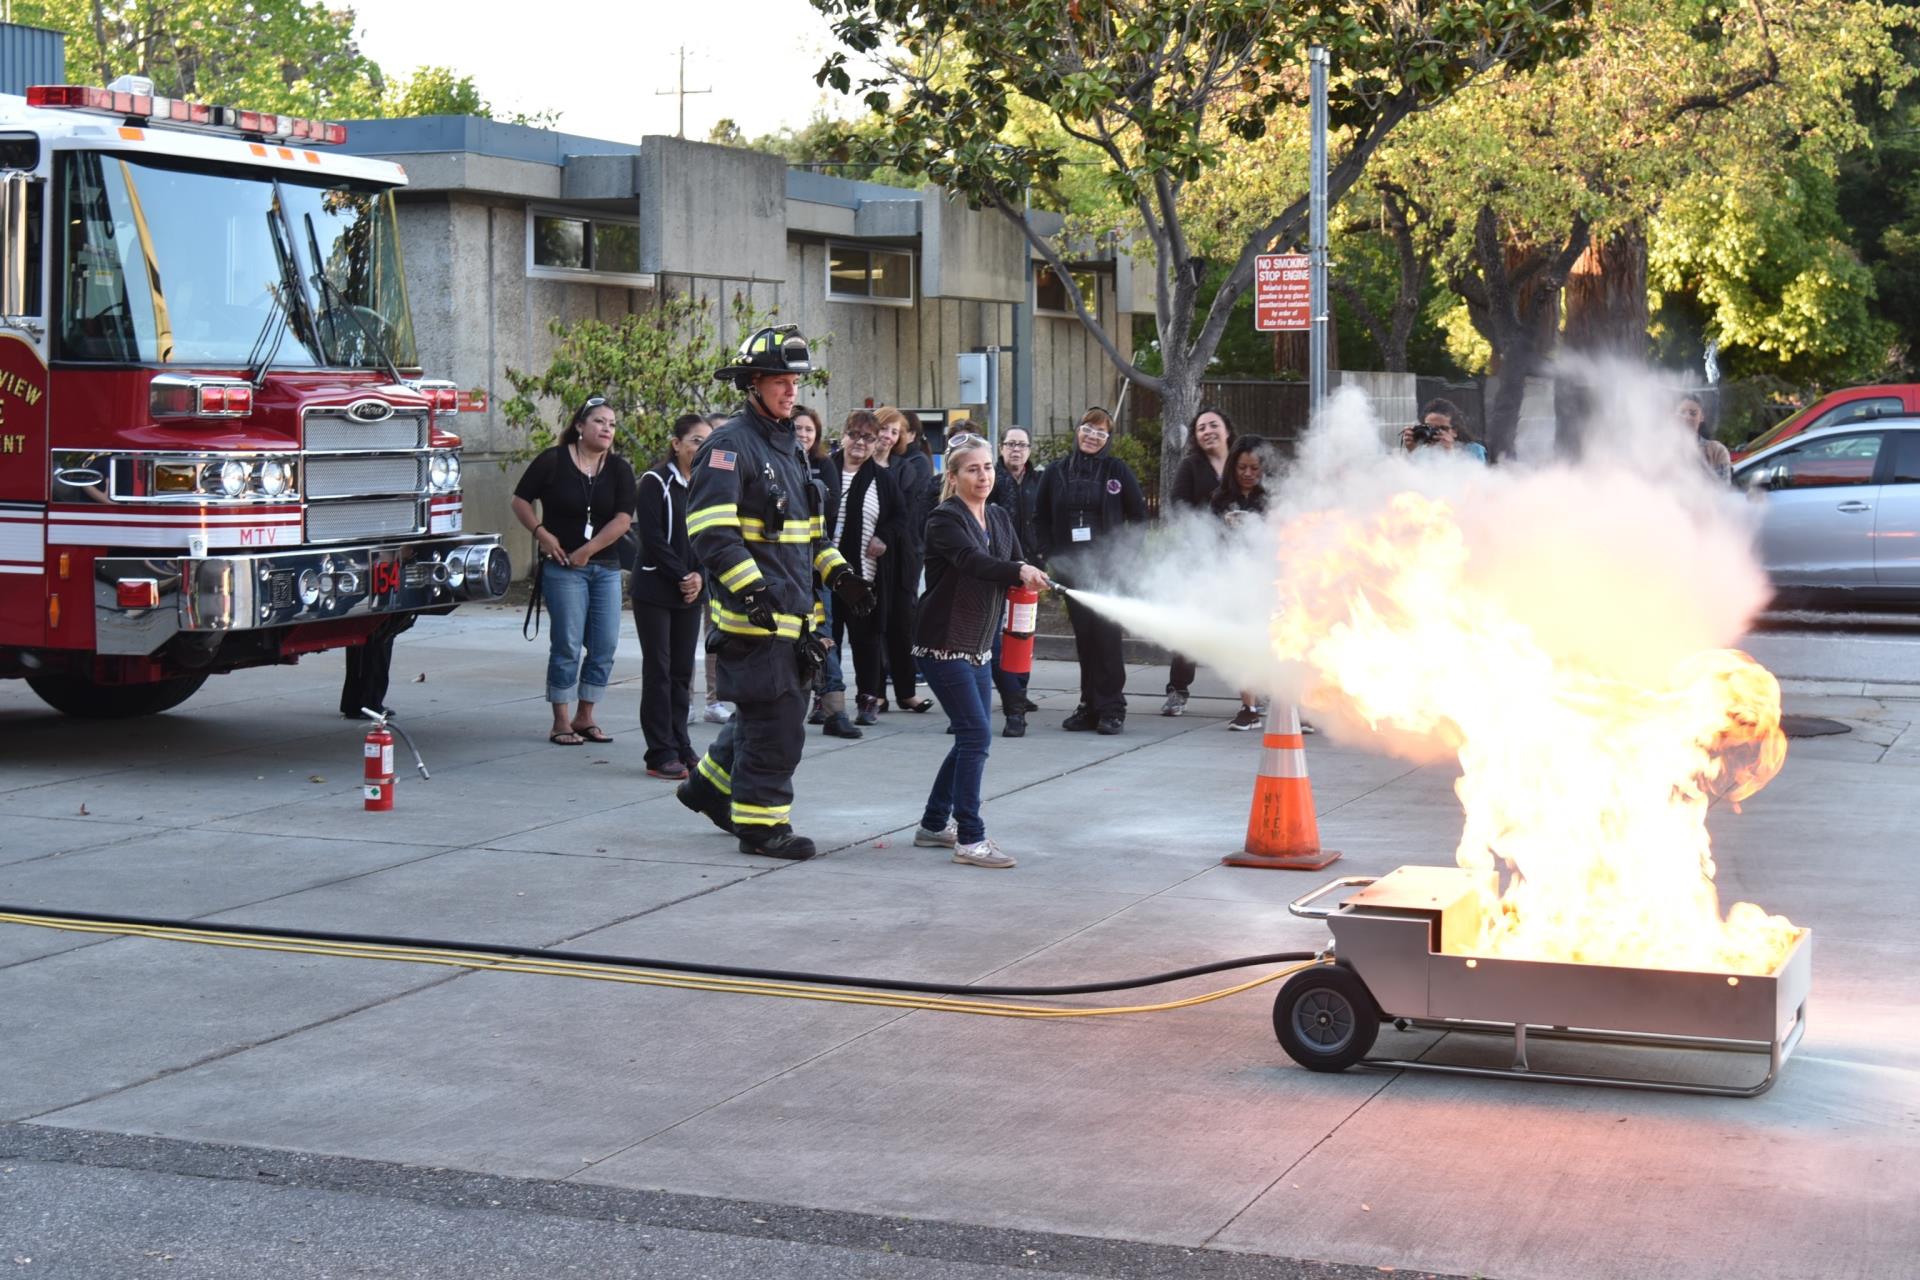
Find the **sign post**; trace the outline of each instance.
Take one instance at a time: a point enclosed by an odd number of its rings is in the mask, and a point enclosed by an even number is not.
[[[1310,420],[1320,412],[1327,393],[1329,301],[1328,294],[1328,187],[1327,154],[1328,111],[1327,93],[1328,51],[1322,44],[1310,47],[1310,183],[1309,228],[1310,272],[1309,407]]]

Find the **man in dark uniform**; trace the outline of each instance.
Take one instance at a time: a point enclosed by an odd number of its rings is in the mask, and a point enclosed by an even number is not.
[[[808,348],[793,326],[760,328],[746,339],[733,363],[715,373],[748,393],[743,409],[713,432],[694,460],[686,528],[710,590],[707,648],[717,655],[717,692],[737,710],[694,772],[676,791],[681,802],[737,836],[741,852],[793,860],[814,857],[815,844],[791,830],[792,779],[805,742],[806,689],[826,654],[824,611],[815,601],[815,573],[859,616],[873,609],[873,592],[826,538],[821,493],[791,431],[799,377],[813,371]]]

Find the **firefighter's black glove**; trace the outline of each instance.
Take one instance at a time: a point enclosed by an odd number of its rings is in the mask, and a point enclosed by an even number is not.
[[[829,652],[829,642],[818,633],[810,631],[795,643],[799,676],[803,682],[809,682],[826,664]]]
[[[750,624],[769,632],[777,631],[775,613],[772,604],[764,590],[754,589],[742,593],[739,598],[742,610]]]
[[[855,616],[864,618],[872,613],[877,601],[872,587],[851,567],[843,565],[835,570],[827,584],[838,598],[850,608]]]

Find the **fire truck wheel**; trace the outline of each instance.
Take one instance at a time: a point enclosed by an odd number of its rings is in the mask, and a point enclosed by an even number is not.
[[[140,684],[100,685],[80,676],[62,673],[27,676],[28,686],[47,704],[66,714],[83,718],[120,719],[161,713],[179,705],[200,688],[207,678],[205,673]]]
[[[1375,1044],[1381,1016],[1370,991],[1353,972],[1337,965],[1320,965],[1295,975],[1283,986],[1276,999],[1273,1022],[1280,1044],[1297,1063],[1311,1071],[1340,1072],[1361,1060]]]

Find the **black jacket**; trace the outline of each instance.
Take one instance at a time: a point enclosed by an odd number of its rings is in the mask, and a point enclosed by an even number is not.
[[[1216,474],[1210,461],[1204,454],[1189,450],[1177,466],[1171,485],[1171,498],[1180,505],[1206,510],[1220,486],[1220,476]]]
[[[1108,542],[1128,524],[1144,523],[1147,513],[1144,495],[1130,467],[1107,451],[1090,455],[1077,450],[1049,466],[1042,477],[1035,509],[1035,526],[1049,563],[1090,551]],[[1077,542],[1072,533],[1077,526],[1091,530],[1091,537]]]
[[[706,579],[711,627],[730,636],[797,640],[808,625],[823,626],[825,616],[814,595],[815,574],[827,575],[845,562],[838,551],[826,543],[822,514],[815,509],[814,472],[794,440],[791,422],[768,419],[749,406],[714,431],[700,450],[695,461],[686,523],[692,546]],[[749,590],[764,593],[776,616],[772,633],[748,621],[740,596]]]
[[[938,657],[981,657],[991,652],[995,630],[1001,625],[1007,588],[1018,584],[1023,554],[1007,509],[988,502],[985,508],[987,527],[983,530],[959,498],[943,501],[928,517],[925,567],[928,587],[921,599],[913,638],[915,651]]]
[[[1017,483],[1009,471],[996,469],[996,479],[989,501],[1006,509],[1013,518],[1016,533],[1026,554],[1037,559],[1040,554],[1041,541],[1036,531],[1035,510],[1045,468],[1029,465]]]
[[[698,599],[690,603],[681,598],[679,580],[697,569],[686,528],[688,485],[681,481],[670,460],[643,473],[639,479],[635,523],[640,545],[639,558],[631,579],[631,597],[637,603],[678,610],[697,606]]]
[[[896,590],[911,600],[918,591],[926,536],[926,522],[937,501],[938,487],[931,459],[916,446],[895,460],[890,467],[883,469],[891,478],[902,505],[899,526],[902,544],[890,543],[888,575]]]

